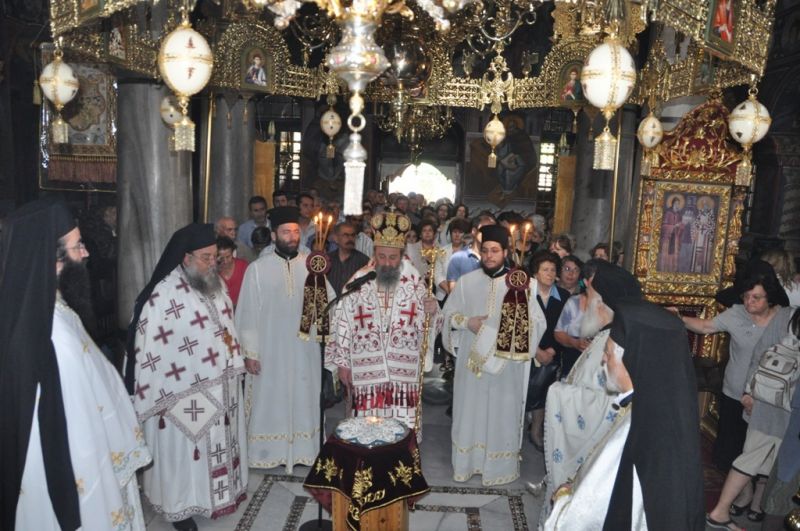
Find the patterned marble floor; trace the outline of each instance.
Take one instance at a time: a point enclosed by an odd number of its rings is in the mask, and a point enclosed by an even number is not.
[[[523,446],[522,478],[501,488],[483,488],[478,475],[465,484],[452,481],[452,468],[450,462],[450,418],[444,414],[445,406],[424,405],[424,439],[421,445],[423,472],[433,491],[418,502],[417,510],[410,514],[410,529],[430,531],[520,530],[535,529],[542,499],[525,492],[524,481],[540,481],[544,474],[544,458],[526,440]],[[317,518],[318,505],[301,486],[308,467],[295,467],[294,476],[286,476],[284,467],[263,471],[251,469],[248,492],[248,500],[240,506],[237,512],[216,520],[196,518],[200,530],[278,530],[293,531],[302,523]],[[148,531],[167,531],[174,528],[145,506]],[[331,429],[344,415],[343,403],[327,410],[327,430]]]

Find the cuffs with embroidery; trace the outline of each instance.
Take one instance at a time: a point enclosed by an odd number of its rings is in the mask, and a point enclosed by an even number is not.
[[[462,330],[468,328],[468,317],[460,313],[456,313],[451,316],[450,324],[452,328]]]
[[[259,356],[257,352],[252,351],[248,349],[244,349],[244,354],[246,359],[249,359],[258,361],[259,360]]]

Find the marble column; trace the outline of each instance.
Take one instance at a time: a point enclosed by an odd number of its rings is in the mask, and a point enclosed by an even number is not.
[[[126,328],[131,317],[135,298],[148,281],[168,241],[174,232],[192,221],[191,152],[174,152],[169,149],[170,130],[162,121],[159,110],[160,102],[170,93],[165,86],[148,81],[132,81],[120,80],[117,100],[118,128],[117,145],[118,167],[119,247],[118,270],[118,302],[119,328]]]
[[[222,216],[231,216],[241,222],[247,219],[248,201],[253,192],[253,146],[255,138],[255,105],[252,101],[246,102],[240,98],[233,100],[233,106],[224,98],[218,95],[215,99],[215,109],[211,121],[210,162],[206,158],[206,141],[208,137],[208,98],[204,98],[203,124],[200,128],[200,193],[199,218],[204,218],[206,199],[206,183],[208,183],[207,208],[207,222],[212,223]]]
[[[575,238],[579,256],[587,256],[590,249],[599,242],[607,241],[610,215],[612,172],[592,169],[594,146],[594,139],[602,130],[604,122],[602,116],[597,116],[592,125],[586,113],[580,113],[576,144],[574,148],[576,156],[575,187],[571,231]]]
[[[615,220],[614,240],[621,243],[624,254],[624,265],[628,267],[632,266],[633,251],[638,215],[637,208],[640,177],[639,172],[639,160],[642,154],[636,136],[639,120],[640,108],[635,105],[625,105],[618,115],[622,120],[622,129],[619,137],[620,145],[618,167],[617,204]]]
[[[594,139],[602,130],[606,120],[600,115],[596,116],[590,132],[589,116],[582,112],[579,121],[579,131],[575,148],[576,157],[575,194],[572,218],[572,233],[576,236],[577,247],[581,255],[586,255],[593,246],[601,242],[608,243],[611,218],[611,205],[613,189],[613,171],[593,170]],[[622,243],[624,251],[628,254],[633,245],[638,175],[634,176],[635,170],[639,167],[636,163],[636,147],[637,107],[630,105],[624,107],[618,114],[622,120],[622,129],[618,139],[620,143],[619,152],[617,187],[617,203],[614,240]],[[618,137],[617,120],[615,117],[610,126],[613,134]]]

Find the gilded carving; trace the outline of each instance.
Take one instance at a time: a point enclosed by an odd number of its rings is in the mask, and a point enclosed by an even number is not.
[[[638,203],[639,212],[636,235],[634,272],[641,283],[646,298],[658,304],[676,306],[697,317],[713,318],[719,310],[714,296],[721,289],[731,285],[742,225],[741,220],[746,189],[734,185],[736,167],[740,159],[739,149],[727,140],[727,110],[717,98],[713,98],[686,115],[672,132],[667,132],[659,148],[659,162],[653,167],[651,178],[643,178]],[[720,335],[696,336],[692,347],[695,355],[713,364],[721,359],[725,338]],[[667,260],[668,254],[677,253],[682,241],[676,236],[674,252],[671,234],[679,234],[691,241],[685,263]],[[669,208],[671,219],[665,220]],[[699,255],[703,261],[695,261]],[[691,210],[687,219],[686,210]]]

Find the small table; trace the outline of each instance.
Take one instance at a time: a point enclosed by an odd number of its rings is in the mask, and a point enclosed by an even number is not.
[[[304,486],[318,502],[332,514],[334,530],[372,531],[377,530],[408,530],[408,510],[420,498],[430,490],[422,474],[419,450],[414,431],[409,431],[400,441],[379,446],[369,447],[342,440],[334,434],[330,436],[321,450],[304,482]]]

